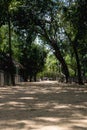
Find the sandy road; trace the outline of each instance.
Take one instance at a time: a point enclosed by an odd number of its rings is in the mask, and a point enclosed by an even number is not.
[[[60,85],[56,82],[50,81],[51,82],[47,81],[46,82],[30,83],[22,83],[21,85],[13,87],[0,87],[0,130],[87,130],[87,88],[86,86],[66,85]]]

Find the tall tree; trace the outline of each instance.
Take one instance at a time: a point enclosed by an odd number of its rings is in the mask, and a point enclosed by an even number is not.
[[[61,51],[59,45],[58,36],[59,38],[60,29],[59,25],[58,10],[59,2],[57,1],[49,0],[51,1],[45,0],[41,1],[41,0],[32,1],[28,0],[26,0],[23,6],[19,8],[19,12],[17,14],[14,18],[16,22],[13,23],[16,24],[18,28],[24,29],[28,29],[30,34],[32,31],[32,26],[33,28],[33,32],[34,32],[45,39],[44,40],[48,41],[47,42],[47,44],[49,44],[54,51],[54,54],[56,57],[60,62],[62,66],[64,74],[65,74],[66,78],[66,82],[68,82],[69,74],[68,68],[64,58],[62,54],[61,55]]]
[[[87,27],[86,26],[85,23],[85,18],[82,21],[83,13],[84,7],[80,5],[83,5],[82,1],[71,1],[73,0],[69,1],[67,5],[65,4],[64,3],[63,11],[63,15],[62,19],[65,32],[69,39],[70,44],[72,45],[76,60],[77,64],[78,80],[79,84],[83,84],[81,69],[81,61],[79,51],[80,48],[81,50],[80,46],[81,48],[80,43],[83,41],[80,39],[84,39],[84,36],[83,35],[86,30]],[[85,10],[86,12],[86,7]],[[85,2],[85,0],[83,1]],[[85,3],[83,4],[85,5]],[[85,29],[84,27],[85,27],[86,27]],[[84,16],[85,17],[86,15]]]
[[[14,10],[16,10],[17,6],[17,4],[18,6],[20,2],[19,2],[16,0],[7,0],[3,1],[1,0],[0,5],[1,9],[0,7],[1,10],[0,15],[0,23],[1,27],[3,25],[8,25],[8,41],[9,51],[8,49],[9,57],[9,72],[11,79],[11,84],[14,85],[15,85],[14,75],[14,71],[12,70],[14,70],[14,66],[12,52],[13,54],[12,50],[11,35],[11,27],[12,23],[11,22],[11,18],[13,14]]]
[[[27,46],[28,45],[20,46],[20,49],[21,55],[19,55],[19,60],[22,65],[23,65],[24,69],[22,69],[21,74],[23,77],[24,81],[28,81],[29,78],[31,82],[33,77],[35,82],[36,80],[37,74],[41,71],[43,70],[46,58],[47,53],[44,47],[41,46],[37,44],[33,43],[32,44]]]

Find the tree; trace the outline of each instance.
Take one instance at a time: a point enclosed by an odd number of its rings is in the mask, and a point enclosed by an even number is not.
[[[37,34],[41,37],[43,37],[44,40],[48,42],[46,43],[49,44],[54,51],[54,54],[56,57],[60,62],[62,66],[64,74],[65,74],[66,78],[66,82],[68,82],[69,74],[68,68],[64,58],[62,54],[61,55],[61,50],[60,50],[58,37],[59,37],[60,30],[61,30],[59,26],[58,9],[59,3],[56,1],[45,1],[47,0],[41,1],[42,0],[31,1],[27,0],[26,2],[25,0],[24,6],[23,4],[21,8],[20,6],[18,13],[15,15],[14,20],[15,21],[14,24],[16,25],[17,29],[21,29],[20,28],[23,30],[25,29],[29,30],[30,35],[32,31],[32,27],[33,28],[33,32]],[[20,15],[20,19],[19,17]]]
[[[43,70],[45,62],[47,52],[46,52],[45,48],[40,46],[40,45],[33,43],[32,44],[27,46],[28,45],[24,46],[20,46],[21,54],[19,57],[19,60],[22,65],[23,65],[24,69],[21,70],[21,73],[23,77],[24,81],[28,81],[29,78],[31,82],[33,77],[35,82],[36,80],[37,74]]]
[[[87,42],[87,37],[86,39],[87,33],[87,26],[86,13],[87,15],[86,7],[86,0],[76,1],[78,0],[60,0],[62,1],[54,0],[31,0],[33,1],[29,0],[24,1],[22,0],[19,2],[16,0],[10,0],[5,2],[8,4],[5,6],[5,10],[2,8],[2,12],[3,16],[0,17],[1,21],[1,25],[4,24],[8,24],[9,30],[9,53],[12,58],[12,56],[11,31],[13,26],[17,34],[20,34],[20,38],[26,42],[23,45],[23,47],[28,48],[26,47],[31,46],[32,41],[34,41],[37,36],[43,40],[44,42],[50,46],[52,51],[61,64],[62,72],[65,74],[66,78],[66,82],[68,82],[69,74],[69,68],[67,68],[71,66],[67,66],[66,58],[69,54],[69,57],[73,55],[75,57],[77,65],[78,78],[79,84],[83,84],[81,70],[84,68],[80,65],[83,65],[81,58],[83,58],[85,62],[85,60],[86,54],[83,54],[82,50],[84,49],[85,52],[85,45]],[[0,7],[4,7],[3,5],[7,4],[1,0]],[[85,10],[85,14],[84,16],[84,12]]]
[[[50,79],[52,79],[56,80],[56,77],[59,76],[60,70],[59,66],[57,65],[59,65],[58,61],[52,52],[51,53],[49,52],[47,56],[45,66],[42,72],[39,74],[41,78],[46,77]]]
[[[11,22],[11,18],[13,14],[13,10],[14,12],[17,7],[17,4],[18,6],[20,2],[19,2],[16,0],[9,0],[3,1],[1,0],[0,5],[1,9],[0,7],[1,10],[0,15],[0,23],[1,27],[3,25],[8,25],[8,46],[9,60],[9,72],[11,79],[11,84],[14,85],[15,85],[14,72],[14,65],[12,53],[13,53],[12,50],[11,35],[11,28],[12,30],[11,25],[12,25]]]
[[[70,2],[66,5],[64,5],[63,10],[63,15],[62,19],[63,19],[62,21],[65,32],[68,37],[70,43],[73,48],[74,54],[75,54],[75,58],[77,63],[78,79],[79,84],[83,84],[82,76],[81,71],[81,62],[80,58],[79,49],[81,49],[81,45],[79,44],[83,41],[80,39],[84,39],[84,35],[83,37],[85,30],[86,32],[86,28],[83,27],[86,27],[85,22],[84,20],[86,19],[81,17],[83,17],[83,11],[80,10],[84,10],[84,7],[80,5],[83,5],[82,0],[81,2],[79,1],[68,1]],[[85,0],[84,3],[84,5],[86,8],[85,4]],[[84,18],[86,16],[85,14]]]

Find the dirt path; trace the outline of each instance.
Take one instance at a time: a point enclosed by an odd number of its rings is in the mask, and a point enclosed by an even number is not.
[[[57,82],[50,82],[46,81],[48,82],[30,83],[22,84],[22,85],[14,87],[0,87],[0,130],[87,130],[87,88],[86,86],[80,87],[74,85],[72,86],[65,86],[60,85],[59,86]]]

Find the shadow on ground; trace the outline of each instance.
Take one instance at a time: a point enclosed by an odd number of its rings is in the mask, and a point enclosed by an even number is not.
[[[45,81],[47,82],[29,83],[23,83],[19,86],[13,87],[1,87],[0,90],[0,130],[87,130],[87,87],[85,86],[71,85],[61,85],[56,82],[49,81],[51,82]]]

